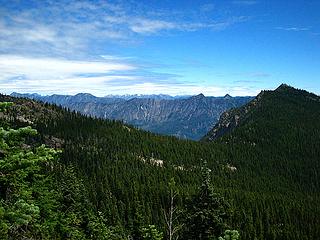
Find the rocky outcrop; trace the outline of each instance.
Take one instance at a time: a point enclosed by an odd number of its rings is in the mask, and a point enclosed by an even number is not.
[[[230,132],[240,124],[243,123],[250,114],[250,113],[254,108],[258,106],[261,99],[265,93],[265,91],[261,91],[256,97],[246,104],[238,108],[232,109],[223,113],[220,118],[218,122],[216,124],[202,139],[202,141],[212,141]]]

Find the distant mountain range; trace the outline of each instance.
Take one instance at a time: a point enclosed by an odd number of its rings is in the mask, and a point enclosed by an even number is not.
[[[79,102],[85,102],[89,101],[109,103],[110,101],[113,102],[113,100],[121,101],[122,100],[129,100],[135,98],[140,98],[147,99],[145,98],[154,99],[164,99],[168,100],[179,99],[185,99],[190,97],[193,95],[181,95],[173,96],[165,94],[134,94],[116,95],[110,94],[103,97],[97,97],[89,93],[79,93],[75,95],[58,95],[60,94],[46,95],[44,96],[37,93],[20,93],[14,92],[9,95],[16,97],[23,97],[32,99],[58,103],[60,104],[66,101]]]
[[[143,98],[160,99],[165,99],[169,100],[178,99],[183,99],[191,97],[193,95],[181,95],[173,96],[165,94],[152,94],[148,95],[142,94],[136,94],[132,95],[128,94],[130,95],[106,95],[105,98],[118,98],[122,99],[129,100],[133,98]]]
[[[86,115],[102,118],[121,120],[142,129],[161,134],[176,136],[180,138],[198,140],[206,134],[217,122],[221,114],[229,109],[241,106],[253,99],[253,97],[232,97],[228,94],[223,97],[207,97],[202,94],[194,96],[177,96],[173,97],[168,95],[111,95],[104,97],[97,97],[87,93],[80,93],[74,96],[68,95],[58,95],[42,96],[38,94],[28,94],[12,93],[11,96],[29,98],[59,105],[82,113]]]

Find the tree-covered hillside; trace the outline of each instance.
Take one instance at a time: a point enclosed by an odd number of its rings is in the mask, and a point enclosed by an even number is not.
[[[273,179],[277,178],[290,176],[290,179],[283,179],[282,182],[286,180],[294,184],[296,191],[318,192],[320,188],[318,172],[320,163],[320,149],[319,145],[320,141],[320,123],[318,120],[320,116],[320,97],[302,90],[298,90],[284,84],[274,91],[264,91],[258,95],[258,97],[243,107],[229,111],[222,116],[218,124],[207,135],[203,140],[208,141],[217,137],[222,131],[224,135],[216,140],[218,144],[237,146],[241,145],[251,148],[250,152],[255,152],[261,156],[257,159],[253,158],[244,159],[242,162],[236,154],[234,158],[241,167],[245,166],[253,170],[257,168],[256,173],[268,172]]]
[[[61,162],[67,166],[74,166],[78,178],[83,180],[93,212],[101,212],[109,227],[118,231],[124,236],[132,236],[136,239],[140,239],[141,225],[153,225],[168,237],[164,212],[170,207],[170,179],[174,178],[176,189],[175,206],[178,210],[176,226],[183,225],[178,232],[179,236],[186,236],[188,229],[185,219],[193,219],[195,213],[189,210],[201,180],[201,164],[205,160],[211,170],[210,175],[215,191],[220,193],[229,204],[228,210],[230,217],[225,219],[228,229],[239,229],[241,239],[317,239],[320,234],[319,203],[320,137],[319,130],[320,103],[318,97],[307,92],[285,87],[275,91],[265,92],[252,111],[248,111],[244,121],[229,134],[213,142],[196,142],[161,136],[135,129],[120,122],[91,118],[53,106],[41,104],[30,100],[1,96],[0,101],[11,101],[16,104],[6,113],[2,115],[15,127],[19,127],[30,124],[37,129],[41,137],[41,141],[52,147],[62,147]]]
[[[25,239],[114,239],[115,233],[108,227],[102,215],[95,211],[89,200],[87,192],[81,179],[77,177],[72,165],[66,165],[58,159],[60,150],[47,147],[43,144],[37,131],[29,126],[25,127],[18,127],[14,130],[11,125],[16,125],[15,119],[10,119],[7,114],[10,107],[12,107],[12,102],[0,102],[0,112],[1,116],[0,123],[0,239],[10,239],[14,240]]]

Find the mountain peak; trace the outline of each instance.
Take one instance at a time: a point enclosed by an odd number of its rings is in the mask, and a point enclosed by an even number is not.
[[[73,96],[82,97],[95,97],[95,96],[89,93],[79,93]]]
[[[33,98],[40,97],[42,96],[37,93],[23,93],[13,92],[9,95],[14,97],[18,97]]]
[[[190,98],[195,99],[201,99],[205,98],[204,94],[201,93],[192,97]]]
[[[291,89],[295,89],[294,88],[287,84],[283,83],[276,89],[274,90],[277,91],[282,91]]]
[[[233,97],[231,95],[227,94],[224,96],[224,99],[231,99]]]

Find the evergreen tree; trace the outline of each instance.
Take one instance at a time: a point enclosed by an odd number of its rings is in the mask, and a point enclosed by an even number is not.
[[[320,97],[305,92],[290,89],[285,91],[275,92],[267,91],[255,101],[251,110],[242,117],[235,110],[241,121],[233,131],[210,143],[187,141],[165,136],[161,136],[129,126],[130,132],[121,122],[88,117],[59,107],[30,100],[0,95],[0,102],[11,101],[16,104],[0,114],[0,125],[5,130],[22,128],[30,125],[38,130],[39,135],[26,138],[27,142],[15,146],[20,153],[37,152],[37,148],[43,143],[51,147],[63,150],[60,159],[45,161],[41,166],[40,175],[44,175],[41,181],[37,173],[18,181],[22,185],[31,180],[36,180],[23,191],[33,200],[25,200],[27,204],[38,206],[40,211],[30,211],[32,218],[28,225],[27,234],[34,225],[42,226],[40,230],[42,239],[74,238],[99,239],[96,234],[112,230],[107,239],[120,239],[133,233],[134,220],[138,227],[136,229],[142,239],[140,229],[147,223],[151,223],[162,229],[167,228],[162,209],[168,209],[168,179],[174,175],[180,193],[175,205],[183,210],[187,199],[194,194],[200,182],[198,159],[207,159],[210,167],[214,173],[214,191],[219,192],[227,199],[233,199],[232,204],[237,211],[225,222],[239,230],[242,239],[249,240],[260,239],[293,239],[297,240],[316,239],[320,236],[320,198],[318,193],[320,188],[319,174],[320,138]],[[22,172],[26,162],[20,161],[10,173],[0,170],[0,177],[5,181],[0,183],[0,221],[1,233],[7,232],[8,220],[7,210],[20,208],[24,211],[23,203],[7,205],[6,195],[13,197],[10,187],[6,192],[8,180],[16,170]],[[74,173],[69,182],[70,173],[59,175],[60,169],[69,169],[69,165],[74,168]],[[0,160],[7,161],[8,151],[0,146]],[[152,156],[165,162],[162,167],[155,165],[149,160]],[[179,218],[178,225],[187,222],[186,218]],[[102,219],[95,217],[99,210],[102,214]],[[35,141],[36,145],[28,144],[29,140]],[[104,223],[100,228],[95,226]],[[181,235],[180,239],[188,239]],[[79,185],[77,179],[83,183]],[[136,202],[140,202],[140,209]]]
[[[224,232],[224,236],[223,237],[219,237],[219,239],[217,240],[238,240],[240,236],[239,232],[236,230],[227,230]]]
[[[143,228],[142,230],[143,236],[143,240],[162,240],[163,238],[163,234],[157,230],[155,226],[153,225],[148,225],[148,226]]]
[[[223,232],[226,226],[225,221],[227,214],[227,202],[215,192],[211,183],[210,172],[212,171],[207,167],[207,163],[205,160],[202,169],[202,183],[199,190],[193,197],[188,205],[186,219],[184,229],[184,239],[197,239],[202,240],[217,239]]]
[[[134,209],[134,214],[132,230],[132,236],[134,240],[139,240],[143,239],[143,231],[144,221],[142,211],[142,206],[140,202],[139,201],[135,201],[134,204],[135,204]]]
[[[16,129],[10,128],[8,123],[0,122],[0,149],[2,154],[0,156],[0,239],[68,239],[72,240],[85,239],[97,239],[101,240],[108,239],[124,239],[121,235],[114,233],[107,224],[101,213],[97,216],[88,202],[83,183],[76,177],[72,167],[63,165],[59,162],[58,155],[60,151],[49,148],[42,144],[38,146],[36,140],[38,134],[37,130],[33,129],[29,126]],[[0,111],[5,112],[12,104],[7,102],[3,103],[0,102]]]

